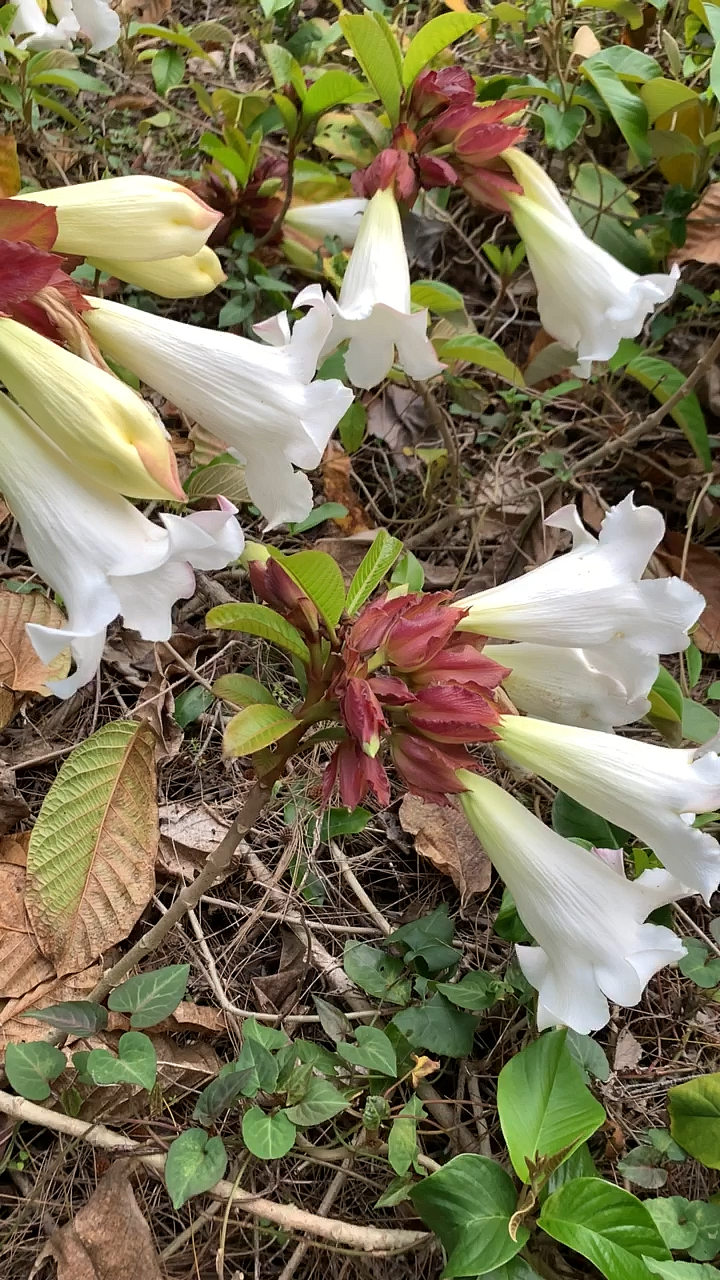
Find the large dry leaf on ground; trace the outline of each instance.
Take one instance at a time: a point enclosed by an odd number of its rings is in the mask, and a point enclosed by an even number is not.
[[[464,898],[487,891],[491,881],[491,863],[463,815],[452,806],[442,807],[407,794],[401,804],[399,815],[403,830],[414,836],[416,849],[419,855],[428,859],[444,874],[449,875]]]
[[[706,607],[693,634],[693,641],[703,653],[720,653],[720,554],[704,546],[690,544],[685,567],[684,579],[705,596]],[[668,532],[656,553],[673,574],[679,574],[682,567],[684,538],[680,533]]]
[[[219,821],[201,804],[192,805],[185,802],[173,802],[161,806],[159,810],[160,836],[193,850],[211,853],[226,834],[230,824]]]
[[[118,1160],[110,1167],[90,1199],[78,1213],[73,1221],[54,1233],[42,1251],[33,1270],[35,1275],[46,1258],[53,1258],[57,1264],[57,1280],[163,1280],[162,1271],[150,1228],[140,1210],[128,1178],[129,1162]]]
[[[153,893],[158,831],[153,733],[148,725],[126,720],[105,725],[76,749],[61,768],[44,801],[30,841],[27,866],[28,875],[26,903],[41,949],[53,962],[59,976],[81,970],[129,933]]]
[[[2,842],[13,847],[4,851],[7,856],[0,863],[0,998],[21,997],[34,988],[54,977],[53,967],[40,950],[24,904],[26,873],[24,864],[26,855],[21,846],[6,836]],[[20,864],[10,860],[14,849],[23,858]]]
[[[321,464],[321,470],[324,496],[327,502],[343,504],[349,513],[344,518],[335,518],[334,522],[346,536],[372,529],[375,523],[367,515],[360,501],[351,479],[351,458],[337,441],[330,441]]]
[[[44,1040],[48,1037],[49,1028],[47,1023],[19,1016],[23,1014],[31,1014],[34,1009],[41,1009],[67,1001],[86,1000],[102,975],[102,965],[95,965],[80,973],[61,978],[52,977],[21,997],[7,1001],[0,1012],[0,1056],[3,1056],[8,1042]]]
[[[707,263],[720,264],[720,183],[713,183],[708,187],[686,223],[686,238],[684,246],[675,250],[671,256],[671,261],[678,264],[691,260]]]
[[[47,684],[48,680],[57,680],[66,677],[70,664],[69,648],[65,650],[49,665],[42,663],[31,644],[26,628],[27,622],[57,628],[66,624],[64,615],[57,605],[40,592],[19,593],[0,588],[0,684],[9,690],[36,693],[46,696],[50,694]]]

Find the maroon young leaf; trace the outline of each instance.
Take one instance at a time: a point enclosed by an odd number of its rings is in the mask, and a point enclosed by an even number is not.
[[[52,248],[57,238],[58,228],[56,211],[52,206],[15,199],[0,199],[0,239],[11,241],[24,241],[46,251]]]
[[[2,264],[0,275],[0,310],[6,314],[17,304],[31,298],[40,290],[47,286],[59,272],[58,258],[54,255],[43,251],[31,244],[21,241],[0,240],[0,260]]]

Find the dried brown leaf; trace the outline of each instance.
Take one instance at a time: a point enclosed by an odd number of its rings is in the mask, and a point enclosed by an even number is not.
[[[402,829],[414,836],[417,853],[431,862],[444,874],[449,875],[464,898],[487,891],[491,881],[491,863],[462,813],[452,806],[442,807],[407,794],[401,804],[399,816]]]
[[[184,802],[172,802],[159,807],[160,834],[170,841],[207,854],[213,851],[228,831],[229,825],[217,819],[202,805],[194,805]]]
[[[24,866],[4,861],[0,866],[0,998],[23,997],[34,988],[54,977],[53,965],[42,955],[24,905],[26,874]],[[13,842],[14,849],[21,854],[22,848]]]
[[[8,198],[16,195],[21,187],[21,177],[18,160],[16,141],[13,134],[0,136],[0,198]]]
[[[70,664],[69,648],[48,666],[44,665],[37,656],[26,631],[26,624],[31,623],[57,628],[64,626],[67,620],[59,607],[45,595],[36,591],[20,593],[0,588],[0,683],[13,690],[31,692],[49,696],[47,681],[61,679],[67,674]]]
[[[705,597],[706,607],[693,634],[693,641],[703,653],[720,653],[720,554],[699,544],[690,544],[685,566],[685,579]],[[673,574],[680,574],[682,567],[684,536],[675,532],[668,532],[656,554]]]
[[[168,15],[171,9],[172,0],[122,0],[116,9],[123,17],[136,17],[141,23],[158,24]]]
[[[614,1072],[626,1070],[631,1070],[637,1067],[643,1053],[642,1046],[628,1029],[624,1028],[620,1033],[616,1044],[613,1065]]]
[[[282,948],[277,972],[253,980],[253,986],[262,1012],[281,1012],[286,1013],[294,1006],[301,989],[306,970],[307,952],[306,944],[290,930],[284,929],[282,933]]]
[[[691,260],[712,264],[720,264],[720,181],[709,185],[686,223],[686,237],[684,246],[673,251],[671,261],[678,264]]]
[[[101,1180],[91,1198],[77,1214],[74,1220],[54,1233],[42,1251],[33,1269],[34,1276],[46,1258],[53,1258],[57,1264],[57,1280],[163,1280],[163,1275],[150,1228],[139,1208],[128,1177],[131,1166],[127,1161],[117,1160]]]
[[[27,803],[19,792],[15,784],[15,771],[0,761],[0,836],[4,836],[15,828],[19,824],[28,820],[30,816],[30,810]]]
[[[324,497],[329,502],[340,503],[348,509],[348,516],[332,521],[340,528],[344,534],[349,535],[371,529],[375,526],[366,513],[353,486],[351,478],[351,459],[337,441],[331,441],[328,445],[321,467]]]

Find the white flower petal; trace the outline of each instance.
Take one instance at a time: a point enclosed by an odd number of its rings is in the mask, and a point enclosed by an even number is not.
[[[312,506],[312,492],[306,478],[293,475],[291,465],[307,468],[317,466],[329,437],[352,401],[352,392],[337,380],[312,381],[321,345],[331,325],[327,309],[321,301],[295,325],[287,345],[268,345],[225,332],[202,329],[114,303],[93,299],[93,311],[86,313],[87,323],[102,349],[235,449],[247,464],[246,481],[252,498],[272,525],[288,518],[303,519]]]
[[[623,829],[628,830],[648,845],[678,880],[709,898],[720,883],[720,844],[706,832],[688,825],[681,815],[713,811],[720,803],[720,758],[711,751],[696,760],[694,750],[672,749],[604,733],[517,716],[503,716],[499,732],[501,749],[515,761],[542,776],[583,805]]]
[[[17,10],[10,25],[10,30],[13,35],[25,37],[19,41],[19,47],[42,51],[59,48],[69,48],[79,29],[79,24],[69,7],[66,15],[56,11],[58,21],[55,25],[48,21],[40,5],[34,0],[18,0]]]
[[[651,880],[625,881],[593,854],[552,831],[514,798],[487,779],[460,770],[459,776],[469,789],[459,797],[469,821],[512,894],[522,920],[538,947],[518,946],[516,956],[527,979],[538,991],[538,1026],[566,1025],[584,1035],[603,1026],[609,1019],[608,1001],[631,1005],[637,1004],[650,977],[666,964],[679,959],[685,951],[680,939],[666,927],[642,923],[656,907],[683,895],[684,889],[668,873],[655,874]]]
[[[48,682],[47,686],[58,698],[65,699],[70,697],[93,678],[100,664],[105,644],[106,630],[105,626],[95,634],[73,631],[68,628],[56,629],[30,623],[27,627],[27,633],[35,650],[42,662],[49,665],[69,644],[76,669],[67,677],[61,680]]]
[[[90,53],[101,52],[114,46],[118,41],[121,29],[120,17],[110,6],[107,0],[72,0],[73,12],[79,23],[80,30],[91,42]]]
[[[295,228],[299,231],[321,239],[330,236],[339,238],[344,247],[350,248],[355,244],[358,234],[361,218],[368,204],[367,199],[352,197],[312,204],[292,205],[285,217],[285,225]]]
[[[680,274],[676,265],[669,275],[655,274],[639,277],[584,234],[549,178],[527,154],[512,147],[503,154],[525,193],[507,195],[514,223],[525,244],[528,261],[538,289],[538,308],[544,329],[567,348],[578,352],[578,366],[574,371],[583,377],[589,376],[593,360],[607,360],[616,352],[621,339],[639,336],[647,315],[672,296]]]

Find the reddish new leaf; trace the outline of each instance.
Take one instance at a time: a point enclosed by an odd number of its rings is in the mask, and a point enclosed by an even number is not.
[[[0,259],[2,266],[0,273],[0,311],[6,314],[19,303],[33,296],[50,283],[59,271],[58,260],[53,254],[44,252],[28,242],[0,240]]]
[[[58,232],[57,216],[54,207],[33,202],[14,199],[0,199],[0,239],[11,241],[25,241],[42,250],[50,250],[56,241]]]

